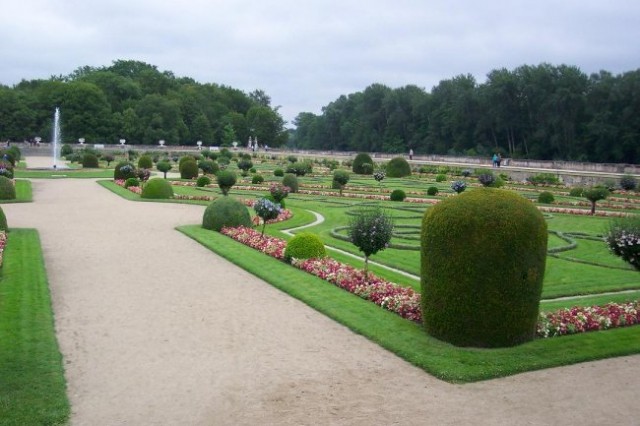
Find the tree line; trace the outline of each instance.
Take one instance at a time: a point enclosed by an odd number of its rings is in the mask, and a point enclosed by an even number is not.
[[[54,76],[47,80],[24,80],[12,87],[0,85],[0,140],[24,141],[40,136],[45,142],[51,139],[55,107],[60,107],[63,142],[74,143],[83,138],[89,143],[115,143],[124,138],[127,144],[158,144],[161,139],[168,145],[194,145],[201,140],[205,146],[211,145],[230,146],[235,140],[245,147],[250,137],[257,138],[260,145],[278,146],[286,142],[288,135],[277,107],[272,107],[270,97],[260,89],[247,94],[240,90],[217,84],[201,84],[188,77],[179,78],[169,71],[159,71],[156,66],[133,60],[115,60],[111,66],[95,68],[87,66],[79,68],[67,76]]]
[[[341,96],[323,108],[319,115],[307,112],[300,113],[293,122],[297,127],[289,143],[297,148],[345,151],[405,153],[412,149],[417,154],[436,154],[488,156],[496,152],[508,157],[550,160],[632,163],[640,163],[640,69],[617,75],[604,71],[588,76],[575,66],[541,64],[536,66],[524,65],[512,70],[503,68],[491,71],[484,83],[478,84],[472,75],[461,75],[442,81],[429,92],[415,85],[392,89],[382,84],[372,84],[363,91]]]

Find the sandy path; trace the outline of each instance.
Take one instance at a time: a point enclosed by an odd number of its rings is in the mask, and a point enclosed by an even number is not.
[[[203,207],[197,206],[127,202],[88,180],[33,180],[35,203],[3,205],[11,227],[37,227],[41,236],[52,294],[59,342],[63,353],[74,425],[106,425],[331,424],[346,425],[435,424],[539,425],[558,424],[638,424],[637,394],[639,390],[640,356],[626,357],[525,374],[469,385],[453,385],[441,382],[222,259],[172,229],[179,224],[200,223]]]

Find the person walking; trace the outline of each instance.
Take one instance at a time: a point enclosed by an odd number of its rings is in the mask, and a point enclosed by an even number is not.
[[[413,158],[413,153],[414,155],[413,149],[410,149],[409,152],[409,159],[412,160]]]

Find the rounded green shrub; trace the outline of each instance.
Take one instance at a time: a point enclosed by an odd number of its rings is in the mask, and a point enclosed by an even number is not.
[[[427,195],[434,196],[438,194],[439,190],[436,186],[432,186],[427,189]]]
[[[393,201],[404,201],[405,197],[406,198],[406,192],[400,189],[395,189],[390,195],[390,200]]]
[[[0,176],[0,200],[11,200],[16,198],[16,193],[15,186],[12,180],[4,176]]]
[[[327,256],[325,246],[318,235],[308,232],[303,232],[296,235],[287,242],[284,254],[285,261],[290,262],[292,258],[298,259],[323,258]]]
[[[458,346],[495,347],[513,346],[533,339],[535,334],[546,259],[547,243],[547,226],[542,214],[530,201],[515,193],[491,188],[481,188],[445,200],[427,211],[423,217],[421,236],[421,263],[422,311],[425,330],[432,336]]]
[[[115,166],[114,171],[114,180],[125,180],[131,177],[136,177],[135,168],[132,163],[124,161],[125,162],[120,162]]]
[[[64,144],[61,146],[60,155],[63,156],[63,157],[73,153],[73,147],[69,144]]]
[[[196,158],[190,155],[185,155],[181,157],[180,157],[178,161],[178,165],[179,171],[181,168],[183,163],[187,161],[195,161],[197,162]]]
[[[546,204],[550,204],[554,202],[555,200],[554,196],[551,192],[547,191],[542,191],[538,196],[538,202],[541,203]]]
[[[584,187],[572,187],[569,192],[569,195],[573,197],[583,197]]]
[[[297,176],[293,174],[287,174],[283,177],[282,184],[285,186],[289,187],[291,193],[297,193],[299,189],[299,185]]]
[[[138,178],[128,178],[125,182],[124,186],[125,188],[134,187],[139,187],[140,185]]]
[[[284,175],[284,170],[280,168],[276,168],[273,173],[275,177],[283,177]]]
[[[237,180],[236,174],[232,171],[228,170],[220,170],[216,176],[218,185],[224,196],[226,196],[230,190],[235,184]]]
[[[373,171],[373,161],[370,155],[366,153],[358,153],[354,159],[352,165],[352,170],[354,173],[363,175],[367,174],[371,174]],[[363,167],[364,164],[370,164],[370,169],[366,166]]]
[[[144,155],[140,156],[138,160],[138,168],[145,169],[152,169],[153,167],[153,158],[149,155]]]
[[[99,162],[98,158],[95,154],[91,153],[85,153],[82,158],[82,164],[83,168],[99,168]]]
[[[161,178],[155,178],[149,180],[145,185],[143,189],[141,194],[141,198],[150,199],[168,199],[173,197],[173,190],[172,186],[169,181]]]
[[[0,230],[8,231],[8,226],[6,216],[2,208],[0,206]]]
[[[408,162],[402,157],[396,157],[391,159],[387,165],[386,170],[387,177],[392,177],[399,178],[409,176],[411,175],[411,168]]]
[[[198,177],[198,178],[196,181],[196,186],[199,187],[204,187],[211,184],[211,178],[208,176],[203,175],[203,176]]]
[[[630,175],[624,175],[620,180],[619,184],[622,190],[631,191],[636,189],[637,187],[637,180],[634,176]]]
[[[191,159],[187,159],[181,163],[179,167],[180,175],[182,179],[193,179],[198,177],[199,171],[198,165],[196,160]]]
[[[213,201],[204,211],[202,227],[210,230],[219,231],[226,226],[231,227],[244,226],[248,227],[252,226],[250,214],[248,208],[240,201],[232,197],[222,197]]]
[[[446,181],[447,177],[445,174],[438,174],[435,179],[437,183],[438,182],[442,182]]]
[[[264,178],[263,176],[259,174],[256,174],[252,176],[252,184],[260,184],[264,182]]]

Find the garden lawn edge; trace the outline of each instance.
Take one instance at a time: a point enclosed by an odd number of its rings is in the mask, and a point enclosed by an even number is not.
[[[307,273],[244,245],[216,232],[206,230],[198,225],[186,225],[176,229],[226,259],[270,284],[381,346],[428,373],[447,382],[456,383],[472,382],[507,376],[524,372],[561,366],[613,357],[640,353],[640,326],[536,340],[516,347],[495,349],[459,348],[428,336],[419,324],[413,323]]]
[[[38,232],[33,229],[10,229],[4,256],[4,264],[1,270],[0,289],[0,423],[11,425],[36,424],[65,424],[70,416],[70,407],[67,395],[61,355],[56,338],[50,294]]]

